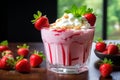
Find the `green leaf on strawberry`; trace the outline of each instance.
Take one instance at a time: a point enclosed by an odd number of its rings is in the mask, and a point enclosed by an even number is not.
[[[34,50],[33,54],[36,54],[40,56],[40,58],[41,56],[44,61],[46,58],[42,51],[40,51]]]
[[[17,48],[25,48],[29,49],[29,46],[28,45],[24,43],[23,45],[17,45]]]
[[[99,70],[102,76],[102,77],[106,77],[110,76],[110,75],[112,72],[113,71],[112,62],[110,59],[104,58],[103,63],[100,65]]]
[[[31,20],[31,21],[34,25],[35,28],[39,31],[44,27],[49,27],[49,21],[47,17],[46,16],[42,16],[42,13],[39,11],[37,11],[37,14],[33,14],[34,20]]]
[[[87,8],[87,6],[86,5],[78,7],[75,5],[71,5],[73,6],[69,9],[66,9],[65,12],[67,13],[71,13],[76,17],[78,18],[87,13],[92,13],[93,11],[93,9],[91,8]]]
[[[41,11],[37,11],[37,14],[33,14],[34,19],[30,21],[34,24],[37,20],[37,19],[41,17],[42,15]]]
[[[87,8],[87,6],[86,5],[78,7],[75,5],[74,5],[69,9],[65,10],[65,13],[71,13],[75,16],[74,17],[81,19],[81,18],[83,15],[91,26],[95,26],[94,25],[96,21],[96,17],[94,13],[93,14],[93,9],[91,8]]]

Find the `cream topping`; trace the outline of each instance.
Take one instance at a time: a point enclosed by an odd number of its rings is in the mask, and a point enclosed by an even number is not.
[[[87,20],[86,20],[84,16],[83,15],[80,19],[75,17],[74,16],[72,13],[66,14],[68,13],[64,13],[64,15],[60,18],[55,21],[56,22],[52,24],[49,26],[53,29],[63,29],[61,28],[66,29],[77,29],[75,30],[82,29],[89,29],[91,27]]]

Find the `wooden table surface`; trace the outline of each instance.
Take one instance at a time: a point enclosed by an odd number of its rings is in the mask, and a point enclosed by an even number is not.
[[[98,60],[99,60],[94,53],[94,49],[95,43],[93,43],[93,44],[90,57],[90,61],[88,65],[89,66],[89,70],[80,74],[71,75],[63,74],[59,74],[51,72],[46,69],[46,65],[45,61],[41,64],[39,68],[31,68],[31,72],[29,73],[20,73],[14,70],[0,70],[0,80],[120,80],[120,67],[118,67],[118,70],[113,72],[112,73],[110,77],[109,78],[105,78],[101,77],[101,76],[97,67],[96,66]],[[30,53],[34,51],[32,50],[36,50],[43,51],[44,53],[44,48],[42,43],[36,42],[33,43],[31,42],[26,43],[30,46]],[[9,43],[9,46],[12,51],[16,54],[16,50],[17,50],[16,46],[24,43]],[[116,42],[120,43],[120,40],[114,40],[114,42]],[[112,41],[108,41],[106,42],[110,42]],[[30,54],[28,57],[29,59]]]

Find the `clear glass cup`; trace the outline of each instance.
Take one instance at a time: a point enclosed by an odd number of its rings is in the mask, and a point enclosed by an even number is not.
[[[75,30],[71,29],[65,30],[52,30],[48,28],[42,28],[41,30],[41,34],[43,42],[46,55],[46,57],[47,69],[54,72],[64,74],[78,74],[88,70],[87,64],[86,63],[89,57],[90,51],[91,53],[91,48],[93,40],[94,34],[94,27],[90,29],[85,29]]]

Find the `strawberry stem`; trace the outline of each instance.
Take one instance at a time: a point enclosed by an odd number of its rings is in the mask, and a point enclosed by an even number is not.
[[[95,42],[95,43],[100,42],[104,42],[102,38],[98,38]]]
[[[36,54],[43,58],[44,61],[46,58],[42,51],[40,51],[34,50],[34,54]]]
[[[30,21],[34,24],[36,21],[36,20],[42,16],[42,12],[41,11],[37,11],[37,14],[33,14],[34,19]]]
[[[24,43],[23,45],[17,45],[17,48],[25,48],[29,49],[29,46],[28,45]]]
[[[105,59],[101,61],[104,63],[107,63],[112,65],[112,63],[113,63],[111,59],[103,58]]]

